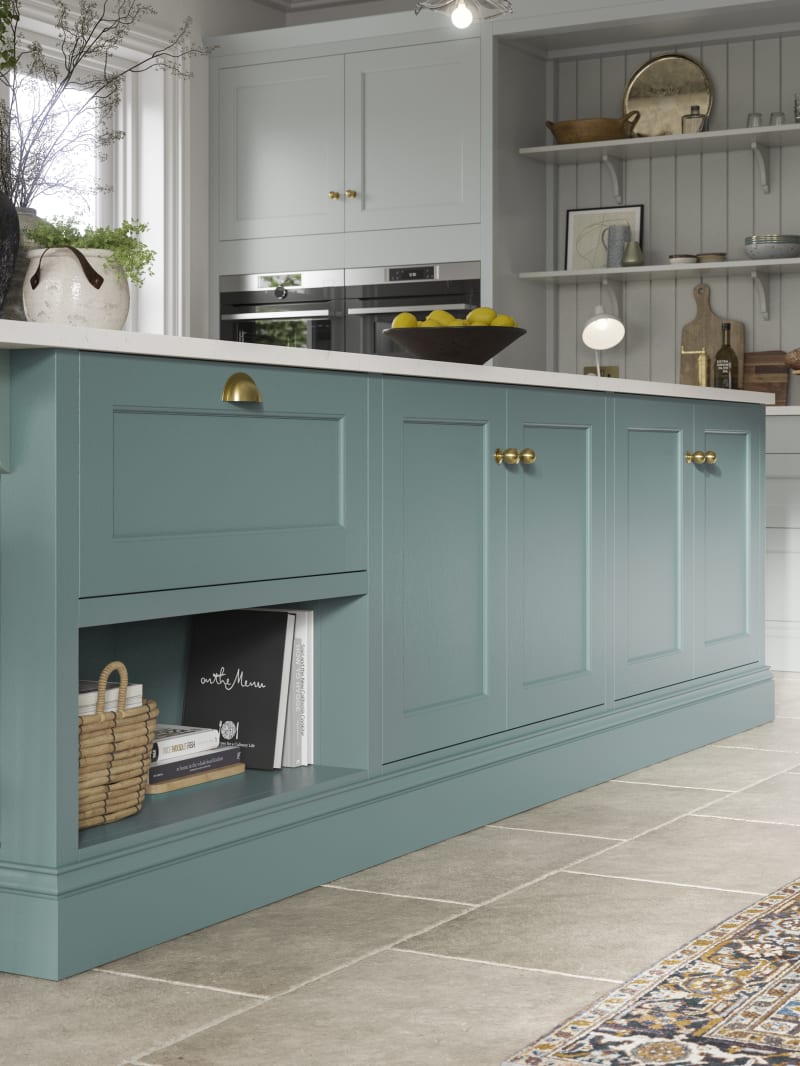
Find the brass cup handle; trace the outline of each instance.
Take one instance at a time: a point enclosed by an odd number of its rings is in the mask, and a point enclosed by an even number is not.
[[[700,465],[707,464],[711,465],[717,462],[717,454],[713,451],[708,451],[704,452],[700,450],[693,452],[687,450],[685,454],[685,459],[688,464],[692,464]]]
[[[262,403],[262,397],[257,385],[251,376],[243,372],[238,372],[231,375],[224,384],[221,397],[224,402],[233,403]]]
[[[341,194],[337,191],[332,190],[328,192],[329,199],[334,200],[339,200]]]
[[[353,189],[345,189],[345,196],[349,199],[353,199],[357,197],[357,191]]]
[[[521,451],[515,448],[506,448],[505,450],[499,448],[494,451],[495,462],[499,465],[502,463],[513,466],[518,464],[529,465],[535,462],[536,456],[534,451],[530,448],[526,448]]]

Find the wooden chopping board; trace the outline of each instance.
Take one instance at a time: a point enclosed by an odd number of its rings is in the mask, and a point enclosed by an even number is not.
[[[704,347],[708,356],[709,384],[713,384],[713,360],[722,343],[722,323],[727,320],[731,325],[731,346],[738,357],[740,387],[743,373],[744,339],[744,323],[728,318],[722,319],[713,312],[710,305],[710,290],[708,285],[700,283],[695,286],[693,291],[697,309],[696,317],[684,326],[681,333],[681,345],[683,350],[696,351]],[[681,355],[680,364],[680,383],[699,385],[697,374],[698,359],[696,355]]]

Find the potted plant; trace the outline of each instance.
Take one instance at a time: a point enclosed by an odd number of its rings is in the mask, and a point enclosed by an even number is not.
[[[152,274],[153,251],[140,239],[148,225],[137,220],[124,220],[120,226],[79,228],[74,219],[37,219],[28,230],[29,247],[22,296],[25,314],[28,321],[55,322],[92,327],[121,328],[127,318],[130,302],[129,283],[141,286],[147,274]]]
[[[80,0],[69,5],[61,0],[53,0],[53,47],[46,46],[21,14],[21,0],[0,0],[0,192],[6,195],[20,216],[23,246],[31,246],[27,238],[32,202],[41,194],[56,191],[67,192],[77,207],[98,192],[111,190],[77,162],[79,149],[90,147],[101,158],[126,132],[118,127],[122,88],[127,76],[158,68],[182,79],[192,76],[186,61],[194,55],[207,55],[210,49],[190,43],[191,18],[187,17],[170,37],[154,46],[141,44],[142,36],[129,40],[141,22],[156,13],[156,9],[137,0]],[[22,318],[21,290],[26,258],[19,254],[12,286],[3,309],[3,316]],[[81,89],[78,100],[71,89]]]

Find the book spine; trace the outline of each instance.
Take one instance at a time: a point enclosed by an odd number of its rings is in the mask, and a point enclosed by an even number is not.
[[[296,615],[294,645],[291,673],[287,727],[287,735],[291,738],[288,748],[285,752],[284,765],[289,766],[308,765],[308,757],[306,739],[307,715],[308,637],[309,611],[297,611]]]
[[[160,761],[172,761],[201,753],[218,747],[220,742],[219,731],[214,729],[199,730],[192,734],[178,734],[154,741],[151,757],[153,762]]]
[[[149,782],[153,784],[215,769],[242,761],[240,748],[235,746],[228,746],[187,758],[164,763],[152,764],[149,769]]]

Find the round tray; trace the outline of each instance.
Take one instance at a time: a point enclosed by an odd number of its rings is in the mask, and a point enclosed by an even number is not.
[[[476,365],[484,363],[527,332],[518,327],[490,326],[435,327],[387,328],[383,332],[412,356],[423,359],[457,362]]]

